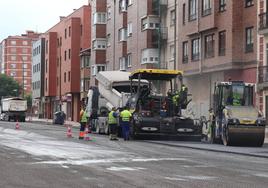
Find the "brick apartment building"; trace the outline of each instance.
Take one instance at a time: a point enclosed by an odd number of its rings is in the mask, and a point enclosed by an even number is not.
[[[91,84],[96,84],[94,77],[98,71],[107,70],[111,70],[132,71],[138,68],[156,68],[158,67],[165,68],[166,66],[163,55],[161,62],[159,59],[167,39],[167,28],[160,24],[161,17],[160,10],[166,13],[167,7],[167,1],[163,1],[147,0],[143,1],[121,0],[117,1],[107,0],[91,0],[92,10],[92,46],[91,59],[92,66],[91,70],[93,79],[91,79]]]
[[[39,34],[32,31],[26,31],[26,34],[22,34],[21,36],[10,36],[5,39],[1,42],[2,49],[1,58],[1,73],[5,74],[12,77],[17,81],[19,82],[23,89],[24,90],[20,91],[21,95],[28,94],[32,93],[31,92],[31,84],[32,76],[31,72],[32,64],[32,42],[38,40]]]
[[[257,88],[259,93],[258,97],[259,96],[258,100],[260,108],[263,112],[265,115],[265,117],[268,117],[268,68],[267,64],[268,58],[267,60],[268,50],[268,16],[267,12],[268,8],[268,4],[267,0],[260,0],[258,5],[258,12],[259,16],[258,25],[258,31],[259,35],[258,42],[258,63],[259,61],[258,68],[258,83]]]
[[[91,34],[90,25],[91,27],[91,10],[90,5],[85,5],[75,11],[71,14],[65,17],[60,17],[60,22],[48,30],[43,36],[45,40],[45,51],[44,84],[45,106],[45,118],[53,118],[53,113],[59,110],[63,110],[66,114],[68,119],[70,118],[74,121],[78,121],[80,108],[80,84],[81,80],[80,73],[80,51],[90,48]]]
[[[33,101],[32,106],[33,104],[32,112],[37,113],[38,117],[42,118],[44,113],[44,100],[45,102],[44,93],[44,78],[45,58],[44,59],[45,52],[45,39],[40,36],[40,39],[34,42],[33,41],[32,52],[32,97]]]
[[[247,82],[256,83],[257,73],[257,6],[258,4],[257,0],[245,0],[241,1],[235,0],[180,0],[178,3],[177,26],[178,24],[177,49],[178,54],[177,56],[178,68],[183,70],[185,74],[185,79],[190,91],[193,95],[193,100],[197,115],[207,115],[209,106],[212,106],[212,99],[215,81],[241,80]]]
[[[189,86],[189,90],[193,95],[193,109],[199,109],[194,113],[198,116],[208,114],[208,110],[212,102],[213,88],[215,81],[242,80],[249,82],[256,83],[257,71],[257,0],[246,0],[242,1],[232,0],[158,0],[135,1],[129,0],[120,0],[116,1],[108,0],[91,0],[92,10],[92,78],[99,70],[113,70],[132,71],[138,68],[160,68],[179,69],[185,72],[185,82]],[[96,84],[95,79],[91,79],[91,84]]]

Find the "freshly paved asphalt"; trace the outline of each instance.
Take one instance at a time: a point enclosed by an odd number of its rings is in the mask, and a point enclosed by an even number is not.
[[[239,187],[243,188],[248,187],[260,187],[267,188],[268,182],[268,159],[264,157],[268,154],[268,146],[265,144],[263,148],[229,147],[192,142],[170,141],[145,141],[141,140],[135,141],[109,141],[107,136],[91,134],[91,141],[77,140],[78,130],[73,128],[73,138],[66,138],[66,128],[62,126],[48,125],[37,123],[20,123],[20,130],[14,130],[15,126],[15,122],[0,122],[0,187],[7,188],[28,187],[26,188],[53,187],[57,188],[70,187],[116,187],[180,187],[184,188],[201,187],[207,188],[214,187]],[[257,153],[261,157],[244,155],[243,153]],[[234,151],[239,151],[241,154],[234,154]],[[207,151],[212,147],[214,151]],[[216,151],[219,147],[221,151]]]

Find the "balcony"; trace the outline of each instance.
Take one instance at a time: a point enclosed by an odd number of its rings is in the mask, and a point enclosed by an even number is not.
[[[265,13],[261,13],[259,16],[259,34],[264,35],[268,34],[268,14],[266,11]]]
[[[268,87],[268,66],[261,66],[259,67],[258,68],[258,90],[261,90],[267,87]]]

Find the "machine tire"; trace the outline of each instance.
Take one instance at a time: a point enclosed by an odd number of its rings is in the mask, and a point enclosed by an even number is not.
[[[265,132],[264,134],[260,136],[261,137],[257,139],[259,140],[256,141],[256,146],[258,147],[262,147],[264,143],[265,136]]]

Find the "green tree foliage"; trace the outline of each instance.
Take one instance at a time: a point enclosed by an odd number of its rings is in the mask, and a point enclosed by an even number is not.
[[[18,82],[14,80],[15,79],[4,74],[0,74],[0,97],[14,96],[18,96],[19,95],[20,87],[19,83]]]
[[[29,109],[32,105],[32,96],[33,95],[29,94],[25,96],[26,101],[27,99],[27,105]]]

